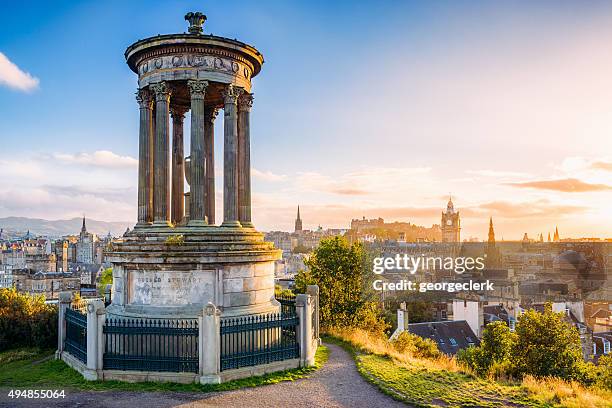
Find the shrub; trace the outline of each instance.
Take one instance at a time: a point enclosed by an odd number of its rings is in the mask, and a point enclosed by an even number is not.
[[[612,390],[612,355],[608,354],[600,357],[598,361],[597,372],[596,384],[605,389]]]
[[[372,273],[367,255],[362,244],[358,242],[351,244],[343,237],[337,236],[321,240],[319,245],[305,262],[308,270],[299,272],[295,280],[296,292],[304,293],[308,285],[315,284],[319,286],[320,292],[319,298],[321,326],[332,328],[357,328],[384,333],[390,326],[384,319],[381,305],[372,298],[372,289],[369,283]]]
[[[583,364],[581,344],[578,330],[563,320],[563,313],[556,313],[552,311],[552,306],[547,304],[543,313],[539,313],[533,310],[529,310],[519,317],[516,327],[516,341],[513,345],[511,353],[516,372],[520,377],[528,374],[538,377],[554,376],[567,380],[579,378]]]
[[[0,293],[0,351],[18,347],[54,347],[57,343],[57,306],[45,304],[44,296],[31,296],[27,294],[18,293],[15,289],[9,289],[1,288]]]
[[[393,347],[400,353],[408,353],[415,357],[430,359],[441,357],[442,355],[434,341],[430,339],[424,339],[417,335],[404,331],[395,339],[392,342]]]

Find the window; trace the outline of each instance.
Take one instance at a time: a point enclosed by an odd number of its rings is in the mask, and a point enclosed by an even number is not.
[[[452,338],[449,338],[449,340],[452,346],[457,346],[457,342],[454,338],[450,337]]]
[[[466,339],[468,343],[473,343],[473,341],[471,337],[469,336],[467,336]]]
[[[603,342],[603,353],[606,354],[606,355],[610,353],[610,341],[609,341],[606,339],[604,339]]]

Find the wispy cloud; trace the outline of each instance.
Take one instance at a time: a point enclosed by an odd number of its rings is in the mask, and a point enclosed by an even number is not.
[[[564,192],[590,192],[612,190],[612,186],[604,184],[595,184],[584,182],[580,180],[572,178],[566,178],[568,179],[544,180],[531,181],[512,183],[505,183],[508,185],[516,187],[549,190]]]
[[[463,211],[475,217],[492,214],[502,218],[517,219],[556,219],[571,214],[581,213],[589,209],[584,206],[556,204],[546,199],[523,202],[493,201],[479,204]]]
[[[480,176],[489,177],[505,178],[512,177],[529,177],[529,174],[521,172],[505,171],[492,170],[486,169],[480,170],[467,170],[466,173]]]
[[[602,161],[596,161],[591,164],[591,168],[595,169],[600,170],[612,171],[612,162]]]
[[[53,158],[61,162],[68,164],[74,164],[110,168],[127,168],[136,167],[138,163],[138,160],[129,156],[121,156],[110,151],[100,150],[93,153],[78,153],[74,154],[62,153],[57,153],[53,154]]]
[[[396,192],[399,186],[416,181],[424,182],[424,178],[432,169],[428,167],[401,168],[379,167],[366,167],[358,171],[335,175],[328,175],[315,172],[303,172],[298,174],[297,181],[298,186],[302,191],[319,192],[323,192],[347,196],[358,196],[374,194],[380,194]]]
[[[39,79],[26,72],[22,71],[18,66],[8,59],[4,53],[0,52],[0,84],[20,91],[29,92],[38,88],[39,83]]]
[[[270,171],[261,171],[255,168],[251,168],[251,173],[252,177],[265,181],[272,182],[276,182],[283,181],[287,179],[287,175],[281,174],[276,174]]]

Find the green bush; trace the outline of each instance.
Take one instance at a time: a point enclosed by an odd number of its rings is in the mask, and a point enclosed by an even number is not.
[[[599,358],[597,369],[597,377],[595,383],[601,387],[612,391],[612,355],[608,354],[609,355],[604,355]]]
[[[56,306],[45,304],[44,296],[31,296],[27,294],[18,293],[15,289],[9,289],[1,288],[0,293],[0,351],[21,347],[37,347],[46,348],[55,346],[57,342],[57,329],[58,315]]]
[[[512,348],[516,341],[516,335],[510,331],[507,325],[504,322],[498,321],[488,324],[484,330],[480,346],[461,350],[457,355],[457,360],[473,370],[480,375],[485,375],[490,374],[496,377],[501,377],[507,375],[512,370],[511,357]]]
[[[308,270],[299,272],[295,279],[296,292],[305,293],[307,285],[318,285],[320,292],[319,302],[321,326],[325,328],[358,328],[379,333],[386,331],[390,326],[384,319],[383,312],[379,302],[377,302],[370,283],[372,276],[371,263],[362,244],[358,242],[351,244],[343,237],[337,236],[321,240],[319,245],[305,262]]]
[[[442,354],[439,350],[436,343],[430,339],[425,339],[417,335],[404,331],[395,339],[391,341],[393,346],[399,353],[409,353],[415,357],[431,359],[440,357]]]
[[[547,304],[543,313],[539,313],[533,310],[529,310],[519,317],[516,327],[516,341],[513,345],[511,355],[516,372],[520,377],[529,374],[535,377],[544,377],[549,376],[558,377],[566,380],[579,379],[583,362],[581,344],[578,330],[564,320],[563,313],[553,313],[551,304]]]

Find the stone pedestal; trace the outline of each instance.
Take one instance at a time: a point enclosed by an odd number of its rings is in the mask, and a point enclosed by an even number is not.
[[[113,284],[112,303],[107,309],[110,314],[127,316],[168,317],[195,318],[209,302],[216,305],[224,317],[260,313],[279,312],[278,303],[274,301],[274,262],[281,257],[281,251],[274,248],[272,243],[263,241],[263,234],[250,229],[234,229],[215,227],[192,228],[182,227],[162,229],[154,227],[135,230],[120,243],[114,243],[111,251],[107,252],[107,258],[113,265]]]

